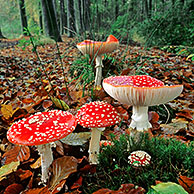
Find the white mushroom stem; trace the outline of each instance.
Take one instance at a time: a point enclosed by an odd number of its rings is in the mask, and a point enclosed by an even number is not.
[[[41,167],[42,175],[41,179],[43,183],[44,182],[45,183],[48,179],[49,178],[48,174],[48,170],[53,161],[53,156],[51,147],[53,146],[49,143],[48,144],[44,144],[40,145],[37,146],[37,149],[41,157]]]
[[[95,82],[95,86],[98,87],[102,86],[101,85],[102,75],[102,69],[103,65],[101,56],[97,56],[96,59],[96,67],[95,65],[96,71]]]
[[[106,128],[92,128],[91,138],[89,146],[89,162],[92,164],[98,164],[98,157],[100,146],[101,132]]]
[[[152,127],[151,123],[148,120],[148,106],[133,106],[132,114],[133,112],[131,119],[132,117],[132,119],[131,123],[129,127],[133,128],[134,129],[136,128],[137,131],[141,131],[141,132],[145,130],[147,130]]]

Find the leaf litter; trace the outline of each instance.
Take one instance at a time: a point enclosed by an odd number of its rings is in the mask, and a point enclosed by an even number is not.
[[[76,76],[70,76],[69,72],[72,62],[81,56],[76,47],[76,40],[64,37],[64,43],[58,43],[59,50],[61,57],[59,57],[58,51],[56,45],[47,45],[36,48],[42,61],[39,61],[31,46],[29,46],[24,50],[16,45],[18,40],[14,40],[13,44],[9,40],[7,48],[5,41],[0,56],[0,135],[1,139],[0,146],[1,165],[0,186],[0,190],[5,193],[17,193],[28,194],[39,193],[43,194],[52,193],[66,193],[71,192],[76,193],[80,193],[83,179],[79,172],[95,173],[95,167],[89,164],[87,159],[88,153],[88,138],[90,138],[90,130],[77,125],[74,135],[69,136],[69,141],[73,142],[68,146],[68,140],[63,140],[57,144],[56,148],[53,148],[54,160],[50,170],[50,179],[47,185],[39,185],[40,179],[40,159],[37,151],[34,147],[11,145],[6,138],[6,133],[13,122],[37,112],[41,112],[56,109],[68,110],[75,115],[78,108],[84,104],[92,100],[103,100],[112,104],[121,115],[123,120],[121,126],[116,126],[106,131],[103,135],[103,139],[109,140],[109,134],[114,133],[119,139],[119,135],[127,133],[127,127],[130,122],[130,118],[132,113],[132,107],[120,104],[106,94],[103,89],[97,91],[93,90],[91,86],[83,86]],[[176,99],[168,103],[174,113],[174,118],[169,119],[166,124],[166,119],[162,119],[162,114],[167,118],[170,113],[170,109],[164,113],[156,112],[151,108],[149,115],[149,119],[153,126],[150,132],[153,136],[162,136],[166,138],[172,137],[186,143],[194,140],[194,64],[188,56],[179,56],[168,53],[157,48],[146,49],[138,46],[134,46],[120,45],[119,49],[112,53],[110,57],[115,58],[114,63],[110,64],[111,60],[104,59],[104,61],[110,69],[105,68],[107,77],[111,70],[116,75],[148,74],[160,80],[169,85],[174,84],[183,84],[184,88],[183,93]],[[180,176],[179,182],[189,193],[194,181],[188,177]],[[124,193],[123,188],[129,189],[134,189],[134,185],[128,184],[120,186],[122,187],[114,193]],[[95,192],[113,193],[109,189],[103,189]],[[117,67],[120,66],[120,72]],[[144,188],[140,188],[142,192]]]

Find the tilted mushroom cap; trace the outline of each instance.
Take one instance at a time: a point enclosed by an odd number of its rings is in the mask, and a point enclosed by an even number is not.
[[[113,35],[109,35],[109,36],[106,41],[106,42],[97,41],[89,40],[84,40],[84,41],[77,44],[77,48],[84,54],[88,54],[92,57],[101,55],[102,54],[111,52],[118,48],[119,43],[118,39],[116,39]]]
[[[15,144],[24,145],[38,145],[45,144],[47,143],[56,141],[65,137],[72,132],[75,128],[77,124],[77,122],[75,116],[68,112],[63,111],[59,110],[51,110],[53,111],[43,112],[39,112],[35,114],[21,120],[13,124],[10,128],[7,133],[7,137],[9,141]]]
[[[121,120],[121,119],[115,108],[111,105],[105,102],[101,101],[96,101],[94,102],[88,103],[81,107],[78,111],[76,117],[78,120],[78,122],[81,126],[93,128],[95,127],[100,128],[110,126],[120,122]]]
[[[120,102],[124,104],[136,106],[151,106],[165,103],[175,98],[180,95],[183,89],[183,85],[179,85],[165,86],[163,82],[154,78],[150,76],[144,75],[138,75],[134,76],[121,76],[109,77],[103,80],[103,87],[106,92],[112,97]]]
[[[129,159],[129,163],[136,167],[149,165],[151,161],[151,156],[147,153],[144,151],[139,150],[137,151],[132,152],[128,158]]]

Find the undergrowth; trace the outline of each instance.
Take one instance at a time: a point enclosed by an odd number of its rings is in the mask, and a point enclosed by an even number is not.
[[[171,181],[174,182],[178,182],[178,178],[180,174],[193,178],[194,174],[194,147],[192,143],[188,146],[184,144],[179,141],[173,139],[169,139],[155,138],[150,139],[146,133],[144,136],[143,134],[139,143],[135,143],[134,139],[133,139],[128,136],[121,136],[119,140],[116,140],[113,136],[112,139],[115,145],[111,146],[103,147],[99,156],[99,163],[97,167],[96,173],[92,174],[86,174],[84,178],[87,185],[83,185],[83,190],[87,193],[91,193],[101,188],[108,188],[113,190],[117,190],[121,184],[128,183],[132,183],[136,185],[140,186],[148,190],[151,185],[155,185],[155,181],[157,180],[165,182]],[[128,162],[129,153],[136,150],[142,150],[146,152],[151,155],[151,163],[149,166],[136,168],[132,167]]]

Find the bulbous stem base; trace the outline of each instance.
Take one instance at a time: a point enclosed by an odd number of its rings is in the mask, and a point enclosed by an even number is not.
[[[134,129],[136,128],[137,131],[141,131],[142,132],[146,130],[147,130],[152,127],[151,123],[148,120],[148,107],[146,106],[133,106],[133,110],[132,111],[133,113],[131,119],[132,117],[132,119],[131,123],[129,127],[133,128]]]

